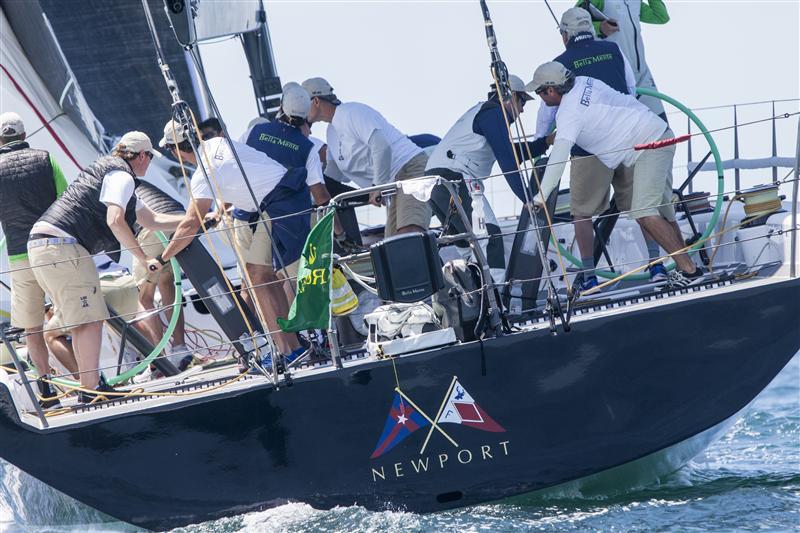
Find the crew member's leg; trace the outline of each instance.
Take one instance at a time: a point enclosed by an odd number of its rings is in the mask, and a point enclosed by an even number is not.
[[[59,362],[63,366],[77,379],[80,377],[77,362],[72,346],[71,341],[68,337],[69,331],[63,328],[63,323],[57,310],[46,324],[44,334],[44,339],[47,346],[52,354]]]
[[[11,314],[11,321],[13,326],[25,329],[28,353],[36,368],[38,375],[44,376],[50,373],[49,357],[42,332],[42,327],[44,319],[45,292],[37,281],[28,259],[21,259],[10,262],[12,291]]]
[[[49,295],[60,312],[66,327],[70,329],[73,337],[73,347],[79,368],[81,386],[94,390],[99,384],[99,367],[103,322],[108,316],[107,308],[103,298],[98,275],[94,264],[87,250],[78,244],[63,244],[37,247],[30,250],[30,260],[35,269],[34,273],[38,282]]]
[[[398,190],[392,202],[387,210],[386,237],[401,233],[418,232],[426,231],[430,225],[431,209],[428,203],[415,198]],[[424,176],[428,158],[426,154],[418,154],[404,165],[395,177],[395,181],[401,181],[417,177]]]
[[[284,354],[289,354],[300,347],[296,335],[281,332],[277,322],[277,317],[287,318],[289,310],[289,306],[281,283],[279,283],[272,266],[272,243],[263,223],[259,221],[254,232],[247,225],[237,229],[236,234],[237,245],[245,258],[247,271],[250,277],[252,296],[267,323],[263,326],[273,333],[272,336],[279,350]],[[251,233],[247,247],[248,236],[245,232]]]
[[[609,204],[609,192],[614,172],[594,156],[573,157],[570,167],[570,203],[575,235],[581,259],[583,274],[583,288],[587,289],[596,284],[594,253],[594,234],[592,222],[592,217],[599,214],[607,209]]]
[[[665,206],[666,187],[665,182],[672,175],[668,172],[672,165],[675,151],[674,145],[655,150],[647,150],[637,160],[634,171],[632,210],[632,216],[670,255],[685,246],[676,234],[672,223],[675,219],[674,208],[671,204]],[[672,255],[680,271],[690,278],[699,277],[700,273],[693,262],[686,253]],[[668,129],[662,138],[672,137],[672,132]]]

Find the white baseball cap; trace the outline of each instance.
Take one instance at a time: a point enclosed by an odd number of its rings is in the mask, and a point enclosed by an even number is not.
[[[526,86],[522,79],[515,75],[509,73],[509,81],[510,89],[512,92],[521,94],[525,100],[532,100],[533,98],[526,90]]]
[[[289,117],[298,117],[304,119],[307,117],[311,107],[311,98],[308,91],[299,84],[295,82],[289,82],[282,88],[281,109],[283,114]]]
[[[152,143],[149,137],[145,133],[138,131],[132,131],[125,134],[116,145],[119,149],[132,153],[147,152],[152,154],[157,157],[162,157],[161,153],[153,149]]]
[[[0,115],[0,136],[5,137],[15,137],[25,133],[24,125],[20,116],[14,112],[5,112]]]
[[[332,87],[326,79],[319,77],[314,77],[306,80],[302,83],[302,87],[308,92],[311,98],[321,98],[335,105],[341,104],[341,102],[336,96]]]
[[[584,32],[589,32],[595,34],[590,13],[585,9],[578,7],[572,7],[562,14],[560,25],[560,31],[567,34],[570,38],[579,33]]]
[[[541,65],[535,70],[532,81],[528,83],[525,87],[528,91],[535,92],[543,87],[554,86],[563,86],[567,81],[573,77],[572,72],[558,62],[548,62]]]
[[[164,125],[163,138],[159,141],[159,147],[163,148],[167,145],[177,145],[188,139],[184,129],[179,123],[171,119]]]

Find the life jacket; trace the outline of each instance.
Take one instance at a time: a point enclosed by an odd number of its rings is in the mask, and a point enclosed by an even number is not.
[[[486,105],[500,105],[495,102],[479,102],[460,117],[436,146],[429,158],[426,169],[445,168],[450,169],[461,174],[466,177],[482,177],[490,175],[496,159],[491,147],[485,137],[474,132],[473,127],[475,117]]]
[[[137,188],[140,183],[128,163],[119,157],[108,155],[97,160],[80,173],[77,179],[70,184],[64,192],[45,212],[39,220],[50,224],[72,236],[93,255],[103,251],[117,263],[120,259],[120,245],[106,221],[107,206],[99,200],[104,176],[113,171],[122,171],[128,173],[133,179]],[[125,221],[133,232],[136,218],[136,195],[133,194],[125,207]]]
[[[7,252],[10,258],[27,254],[26,244],[32,227],[35,223],[56,199],[56,186],[48,152],[30,148],[27,142],[14,142],[0,147],[0,220],[6,240]]]
[[[247,138],[246,144],[262,152],[285,167],[289,169],[278,184],[263,200],[260,207],[271,218],[273,246],[283,262],[287,266],[300,258],[305,241],[310,231],[310,211],[312,204],[309,190],[306,183],[307,175],[306,164],[314,146],[313,142],[306,138],[299,129],[280,120],[254,126]],[[280,263],[274,258],[274,267],[279,267]],[[252,225],[253,231],[257,227]]]

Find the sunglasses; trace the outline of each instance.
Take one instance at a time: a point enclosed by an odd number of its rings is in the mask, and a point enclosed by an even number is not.
[[[546,93],[549,88],[550,87],[540,87],[534,91],[536,95],[541,95],[545,93]]]
[[[151,160],[154,158],[154,154],[153,153],[149,151],[144,151],[145,155]]]

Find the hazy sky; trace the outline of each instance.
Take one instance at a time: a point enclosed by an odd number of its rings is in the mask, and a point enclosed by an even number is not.
[[[428,132],[442,136],[463,112],[486,95],[489,82],[489,58],[478,0],[458,1],[355,2],[294,0],[265,2],[278,71],[283,83],[320,75],[327,78],[343,101],[356,100],[373,106],[402,131],[408,134]],[[665,26],[643,24],[646,56],[660,90],[693,107],[699,107],[765,100],[800,97],[800,10],[798,1],[692,1],[666,1],[671,19]],[[564,50],[556,26],[543,1],[489,1],[500,51],[510,70],[528,81],[537,65],[553,58]],[[237,136],[256,113],[250,80],[238,40],[201,46],[212,87],[230,129]],[[742,157],[769,156],[770,124],[742,129]],[[779,155],[793,156],[797,123],[795,118],[778,122]],[[701,114],[709,129],[732,124],[732,109]],[[770,105],[740,108],[740,122],[772,116]],[[732,133],[716,135],[724,158],[732,157]],[[538,99],[529,104],[523,117],[527,132],[532,133]],[[746,178],[757,184],[770,179],[771,171],[754,171]],[[512,197],[504,183],[496,185],[496,204]],[[573,2],[550,2],[558,18]],[[685,118],[671,114],[674,130],[685,130]],[[798,103],[779,104],[777,113],[797,111]],[[685,151],[679,151],[675,165],[685,165]],[[312,133],[324,138],[324,124],[318,124]],[[707,146],[699,140],[694,149],[703,155]],[[685,175],[685,171],[675,171],[678,178]]]

